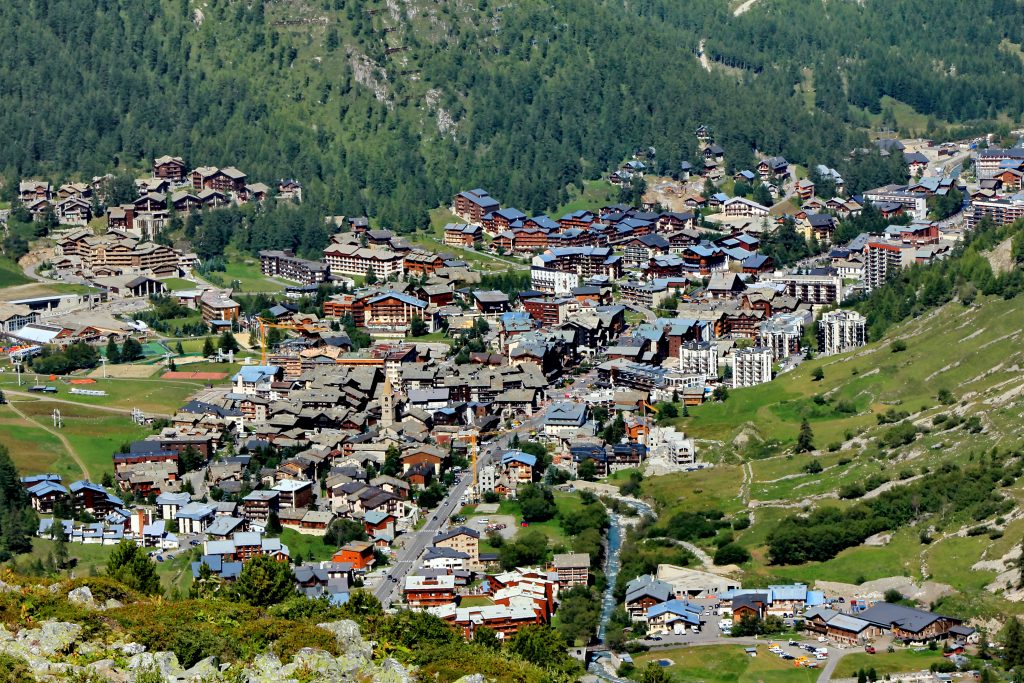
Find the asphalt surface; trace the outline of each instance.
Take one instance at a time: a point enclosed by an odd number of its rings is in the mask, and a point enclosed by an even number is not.
[[[438,507],[427,518],[426,524],[418,530],[403,535],[404,545],[392,559],[392,563],[383,574],[379,574],[369,579],[375,583],[371,590],[385,608],[400,599],[405,579],[418,565],[425,550],[437,534],[448,527],[449,519],[461,509],[463,496],[472,484],[472,472],[465,472],[451,489]],[[482,468],[491,462],[495,454],[507,449],[510,441],[515,434],[522,434],[538,427],[543,418],[543,411],[528,419],[515,429],[507,431],[493,441],[480,445],[477,468]]]

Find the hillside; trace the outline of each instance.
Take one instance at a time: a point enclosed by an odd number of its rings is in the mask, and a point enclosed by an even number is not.
[[[884,339],[847,354],[810,360],[767,385],[732,391],[725,403],[711,403],[691,410],[691,417],[677,420],[717,466],[693,475],[670,475],[644,480],[644,493],[658,501],[661,519],[674,512],[718,509],[730,515],[750,515],[751,527],[736,534],[738,540],[755,558],[743,568],[754,579],[859,582],[894,576],[949,585],[962,597],[946,598],[966,613],[990,615],[1008,610],[1021,612],[1021,592],[1003,590],[1016,573],[1012,550],[1024,531],[1020,503],[1024,498],[1024,484],[1013,478],[1024,436],[1020,415],[1024,406],[1024,352],[1019,321],[1024,318],[1024,298],[1006,299],[987,297],[966,305],[956,301],[892,328]],[[950,507],[942,515],[924,515],[875,542],[844,550],[832,559],[789,566],[769,564],[767,541],[785,518],[804,509],[844,509],[943,470],[951,464],[964,469],[983,462],[994,452],[1010,455],[1004,470],[1009,477],[991,499],[1005,495],[1010,503],[966,512]],[[804,454],[792,453],[802,420],[809,422],[817,451]],[[816,383],[811,374],[820,367],[825,377]]]
[[[727,151],[728,168],[749,166],[754,150],[782,154],[799,163],[839,163],[848,150],[867,142],[865,116],[881,111],[883,97],[910,95],[913,109],[938,123],[996,119],[1021,110],[1024,86],[1010,78],[1018,55],[1001,45],[1019,45],[1024,8],[1018,3],[958,1],[954,12],[923,1],[810,4],[799,0],[763,0],[735,18],[725,0],[678,3],[665,0],[622,4],[588,0],[493,2],[359,2],[355,0],[264,2],[169,0],[45,0],[24,7],[9,3],[0,8],[0,136],[21,142],[0,150],[0,169],[9,183],[22,175],[89,176],[122,168],[145,168],[154,154],[181,154],[192,164],[236,165],[259,179],[293,176],[307,184],[307,195],[332,213],[371,214],[383,224],[404,229],[428,224],[426,212],[467,186],[486,186],[505,202],[536,212],[566,203],[568,184],[580,187],[641,146],[657,147],[656,170],[669,172],[696,155],[695,126],[707,122]],[[707,72],[693,53],[705,38],[712,59]],[[906,16],[933,18],[905,32]]]
[[[561,651],[537,655],[536,642],[530,656],[516,654],[508,647],[504,653],[462,641],[459,634],[435,617],[422,613],[382,614],[374,598],[358,592],[350,604],[340,607],[299,596],[269,608],[209,595],[200,600],[144,596],[105,576],[63,581],[28,579],[6,572],[0,582],[0,680],[14,682],[82,680],[97,681],[260,681],[269,682],[354,680],[406,683],[416,677],[449,682],[477,674],[472,680],[537,682],[574,680],[578,665]],[[560,664],[543,668],[534,662],[539,658]]]

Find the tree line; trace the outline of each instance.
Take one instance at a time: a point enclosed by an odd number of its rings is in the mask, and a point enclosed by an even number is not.
[[[793,162],[838,165],[850,150],[870,144],[853,111],[881,112],[883,95],[891,95],[940,120],[969,121],[1024,109],[1024,85],[1006,76],[1020,71],[1017,56],[998,46],[1002,38],[1020,45],[1023,8],[1014,3],[956,1],[954,11],[940,11],[920,0],[869,8],[849,2],[827,7],[787,0],[734,17],[717,0],[649,0],[638,5],[603,4],[589,0],[530,1],[464,13],[442,5],[395,25],[386,15],[370,17],[355,0],[325,3],[326,29],[281,29],[276,23],[285,10],[272,3],[211,2],[197,23],[188,0],[41,0],[28,7],[0,6],[0,58],[6,67],[0,86],[0,135],[21,141],[0,151],[0,168],[8,180],[37,174],[55,179],[144,171],[156,155],[181,154],[191,164],[236,165],[257,181],[295,176],[305,184],[305,198],[324,214],[369,215],[383,225],[401,229],[426,228],[429,210],[468,186],[487,186],[505,203],[533,212],[550,210],[569,199],[568,188],[600,176],[637,148],[653,147],[652,171],[669,174],[698,156],[696,125],[710,123],[726,152],[727,171],[752,167],[756,151],[784,155]],[[323,225],[300,215],[282,215],[246,233],[248,249],[286,247],[313,254],[323,239]],[[731,66],[706,73],[693,54],[703,37],[713,59]],[[199,239],[200,256],[214,253],[221,238],[213,228]],[[813,72],[813,102],[797,91],[807,86],[804,66]],[[395,41],[405,48],[399,60],[385,51]]]

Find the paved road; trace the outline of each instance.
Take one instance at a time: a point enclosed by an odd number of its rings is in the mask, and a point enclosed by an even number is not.
[[[472,483],[472,473],[466,472],[450,490],[437,509],[428,516],[426,524],[420,529],[405,535],[403,547],[393,559],[393,563],[379,580],[379,584],[373,588],[373,592],[385,608],[400,598],[405,578],[418,564],[425,550],[430,544],[434,536],[445,528],[450,518],[456,514],[461,507],[462,498]],[[493,455],[507,448],[510,441],[515,434],[527,433],[538,426],[543,418],[543,414],[538,414],[523,422],[519,427],[504,433],[496,439],[481,446],[478,458],[478,468],[482,468],[491,462]]]
[[[405,535],[404,545],[378,586],[374,589],[374,593],[386,609],[392,602],[400,597],[405,578],[415,567],[432,538],[443,528],[449,518],[460,508],[462,497],[471,483],[472,475],[466,474],[450,489],[448,494],[437,509],[430,514],[425,525],[420,529]],[[481,456],[479,460],[481,466],[487,463],[485,457]]]
[[[644,315],[647,322],[654,322],[658,316],[651,310],[637,304],[623,303],[624,306],[629,309]]]

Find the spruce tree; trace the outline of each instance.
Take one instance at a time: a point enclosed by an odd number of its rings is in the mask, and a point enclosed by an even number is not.
[[[796,451],[798,453],[814,451],[813,432],[806,418],[801,422],[800,430],[797,438]]]
[[[121,363],[121,355],[120,350],[114,338],[110,336],[106,349],[106,356],[109,363],[116,364]]]

